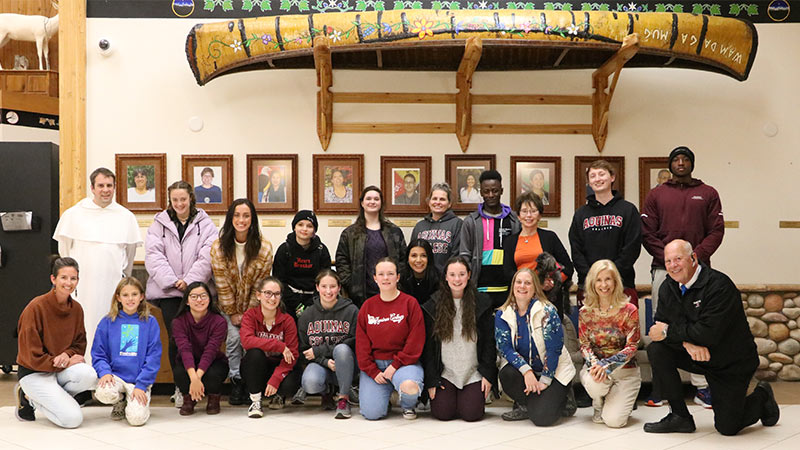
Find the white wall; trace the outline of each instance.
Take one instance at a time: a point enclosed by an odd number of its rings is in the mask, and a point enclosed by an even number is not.
[[[17,142],[51,142],[57,144],[59,143],[59,134],[57,130],[52,130],[40,128],[0,124],[0,141],[8,142],[12,141]]]
[[[697,155],[695,176],[720,190],[726,220],[740,222],[740,228],[727,230],[723,245],[713,258],[714,266],[730,274],[737,283],[799,283],[796,258],[800,249],[800,229],[778,229],[778,220],[800,220],[800,205],[796,197],[800,175],[800,129],[797,125],[800,97],[795,80],[800,68],[800,24],[758,25],[759,49],[749,81],[741,83],[718,74],[676,69],[624,69],[611,108],[609,136],[603,155],[626,157],[626,198],[638,204],[638,157],[643,156],[666,156],[673,147],[687,144]],[[181,154],[234,154],[234,196],[246,196],[246,154],[273,153],[299,153],[299,208],[312,208],[312,154],[323,153],[316,134],[315,113],[316,78],[313,70],[258,71],[224,76],[198,88],[187,63],[184,48],[185,36],[196,21],[90,19],[87,24],[88,60],[87,106],[88,130],[88,172],[100,165],[114,168],[114,153],[167,152],[167,182],[180,179]],[[573,209],[573,172],[575,155],[598,155],[591,136],[527,135],[474,135],[468,153],[497,153],[498,168],[510,183],[509,160],[510,155],[562,156],[562,216],[548,221],[565,243]],[[379,155],[432,155],[434,180],[444,180],[444,154],[461,154],[455,135],[334,134],[327,154],[365,153],[365,183],[380,185]],[[473,88],[474,93],[591,93],[590,71],[476,73]],[[454,73],[404,73],[334,70],[334,91],[455,92]],[[335,121],[376,121],[453,122],[454,106],[366,105],[335,105]],[[480,107],[474,109],[474,122],[523,123],[540,122],[589,123],[589,108],[565,107]],[[328,216],[321,216],[320,236],[334,253],[341,228],[327,228]],[[645,251],[637,264],[637,283],[649,283],[649,257]],[[265,228],[264,233],[277,246],[288,232],[288,228]],[[115,51],[110,57],[101,57],[96,47],[100,38],[110,39]],[[206,125],[198,134],[187,129],[189,117],[200,116]],[[777,136],[767,137],[761,129],[770,122],[779,129]],[[279,216],[290,223],[291,215]]]

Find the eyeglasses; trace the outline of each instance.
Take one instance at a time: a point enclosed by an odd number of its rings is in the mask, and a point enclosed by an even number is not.
[[[265,297],[269,299],[270,298],[280,298],[281,294],[280,290],[276,292],[266,290],[257,291],[260,293]]]
[[[538,209],[521,209],[519,212],[519,216],[533,215],[539,212]]]
[[[190,294],[188,297],[189,300],[196,301],[202,301],[209,300],[209,295],[205,293],[201,294]]]

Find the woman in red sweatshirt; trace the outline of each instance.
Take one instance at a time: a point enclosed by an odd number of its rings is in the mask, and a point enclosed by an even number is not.
[[[380,259],[376,265],[374,278],[379,288],[379,294],[367,299],[359,311],[356,335],[356,354],[360,370],[360,412],[367,420],[379,420],[388,414],[389,400],[393,390],[398,392],[404,418],[415,419],[417,414],[414,409],[423,387],[423,370],[419,361],[425,341],[425,329],[423,316],[419,304],[415,298],[399,291],[397,285],[399,278],[397,263],[389,257]]]
[[[269,409],[283,409],[286,396],[296,393],[300,383],[300,372],[294,369],[299,354],[298,349],[297,329],[293,318],[286,311],[280,295],[284,285],[275,277],[266,277],[255,285],[259,305],[246,311],[242,319],[240,335],[242,345],[246,352],[242,362],[241,369],[251,401],[247,416],[254,418],[263,417],[262,402],[262,392],[268,399]]]

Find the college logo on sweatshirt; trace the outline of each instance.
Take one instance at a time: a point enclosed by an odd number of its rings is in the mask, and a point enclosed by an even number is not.
[[[350,323],[346,321],[336,320],[318,320],[309,323],[306,332],[311,346],[318,346],[324,344],[334,346],[340,343],[349,336]]]
[[[405,315],[396,313],[392,313],[387,317],[378,317],[367,314],[367,320],[369,325],[379,325],[385,322],[389,322],[400,323],[405,319]]]
[[[273,339],[281,341],[284,341],[284,330],[279,333],[275,333],[260,331],[258,331],[255,333],[257,337],[265,339]]]
[[[138,356],[139,331],[139,324],[122,324],[121,329],[120,345],[119,356]]]
[[[428,241],[431,245],[434,254],[444,254],[448,253],[448,246],[452,240],[452,232],[448,230],[436,229],[429,230],[419,231],[418,238]]]
[[[621,228],[623,225],[623,217],[619,215],[602,215],[598,216],[594,216],[584,219],[583,224],[583,231],[592,228],[599,230],[607,230],[613,228]]]

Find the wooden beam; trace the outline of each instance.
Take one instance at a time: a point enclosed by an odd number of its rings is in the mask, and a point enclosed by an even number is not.
[[[317,95],[317,131],[323,150],[327,150],[329,145],[333,129],[333,95],[330,90],[332,83],[332,65],[331,58],[330,41],[327,37],[319,36],[314,39],[314,47],[313,52],[317,77],[317,84],[319,88]]]
[[[592,124],[481,124],[477,123],[472,126],[474,134],[577,134],[592,134]]]
[[[602,152],[607,137],[608,127],[608,117],[610,104],[620,74],[623,67],[639,50],[639,38],[637,34],[632,34],[625,37],[619,50],[607,61],[592,73],[592,79],[594,91],[592,98],[592,134],[598,151]],[[609,89],[608,77],[613,73],[614,77]]]
[[[60,3],[59,16],[59,85],[60,103],[59,107],[60,165],[59,175],[60,197],[60,212],[64,211],[86,196],[86,1],[69,1]]]
[[[374,123],[346,122],[344,123],[334,123],[332,131],[340,133],[432,133],[436,134],[445,133],[456,133],[457,125],[453,123]],[[592,124],[486,124],[475,123],[471,126],[473,134],[592,134]]]
[[[497,95],[475,94],[471,96],[473,105],[592,105],[592,95],[544,95],[534,94],[530,95],[506,94]]]
[[[471,89],[473,76],[481,57],[482,51],[482,42],[480,38],[475,35],[467,39],[463,56],[456,75],[456,87],[459,91],[456,95],[456,134],[463,153],[467,151],[472,132],[472,112]]]
[[[335,123],[332,131],[344,133],[442,133],[454,133],[456,128],[454,123],[366,123],[349,122],[345,123]]]
[[[351,103],[374,104],[451,104],[455,103],[455,94],[419,93],[387,93],[351,92],[333,92],[333,99],[334,103]]]

